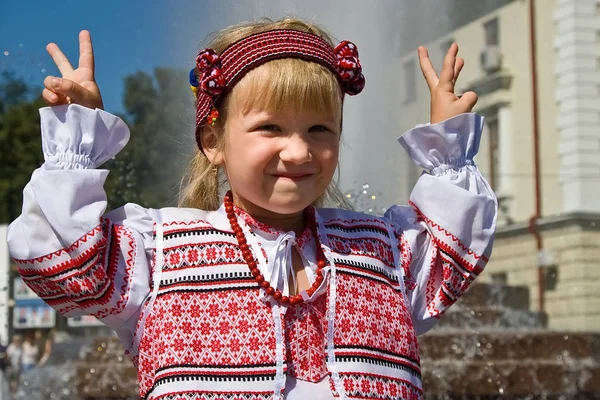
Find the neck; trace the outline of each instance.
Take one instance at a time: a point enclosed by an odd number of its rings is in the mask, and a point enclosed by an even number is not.
[[[287,232],[294,231],[297,236],[300,236],[304,230],[305,226],[303,211],[291,214],[281,214],[262,208],[239,197],[234,194],[233,196],[235,205],[249,214],[256,220],[264,224]]]

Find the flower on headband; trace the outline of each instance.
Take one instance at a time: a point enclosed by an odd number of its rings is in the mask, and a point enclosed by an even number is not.
[[[200,74],[200,79],[199,83],[200,89],[209,95],[213,100],[217,97],[224,91],[226,84],[225,79],[222,73],[220,56],[213,49],[205,49],[199,53],[196,59],[196,66]]]
[[[365,83],[365,79],[362,73],[362,68],[358,56],[358,51],[356,45],[348,41],[343,41],[335,47],[334,52],[337,60],[338,74],[339,79],[346,93],[350,95],[355,95],[359,93],[363,90]]]

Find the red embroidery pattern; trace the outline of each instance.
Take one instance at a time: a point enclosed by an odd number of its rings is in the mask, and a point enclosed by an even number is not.
[[[326,315],[327,297],[324,293],[312,302],[299,304],[298,306],[289,308],[285,315],[285,334],[288,365],[288,373],[301,380],[312,382],[318,382],[328,374],[326,363],[326,352],[325,354],[327,322]]]
[[[361,237],[343,237],[332,235],[328,235],[329,244],[332,250],[343,255],[349,255],[364,256],[379,260],[387,267],[394,270],[396,269],[392,249],[390,245],[378,239]]]
[[[151,312],[146,321],[145,332],[139,347],[139,369],[140,391],[145,397],[158,381],[174,375],[184,375],[188,377],[205,376],[209,367],[212,374],[224,376],[231,374],[230,366],[246,366],[244,372],[236,371],[233,376],[236,380],[244,376],[251,377],[257,373],[264,374],[266,368],[274,380],[275,340],[274,325],[270,308],[259,299],[259,289],[247,290],[203,292],[198,293],[186,292],[167,293],[158,297]]]
[[[392,288],[387,284],[346,274],[340,267],[338,274],[337,292],[340,299],[352,299],[352,301],[336,302],[335,347],[353,347],[358,345],[371,349],[375,349],[394,354],[400,354],[419,363],[419,355],[418,346],[409,310],[403,299],[402,293]]]
[[[199,391],[178,391],[176,392],[152,397],[151,400],[272,400],[273,392],[271,391],[259,393],[251,393],[247,394],[241,393],[219,393]]]
[[[408,202],[418,215],[420,219],[424,220],[429,227],[434,229],[434,231],[443,233],[445,237],[451,239],[453,245],[458,246],[461,251],[460,253],[456,250],[449,247],[447,243],[442,242],[439,244],[444,244],[447,249],[446,250],[463,261],[465,266],[469,266],[469,271],[474,270],[479,274],[489,259],[484,253],[480,255],[463,244],[458,237],[425,216],[419,209],[415,203]],[[470,256],[477,260],[483,260],[482,266],[478,261],[474,264],[462,259],[461,254]],[[441,239],[434,235],[434,238],[439,241]]]
[[[44,300],[60,312],[67,315],[77,309],[85,309],[87,313],[100,318],[117,314],[123,310],[129,297],[129,290],[132,276],[131,272],[135,255],[135,239],[125,227],[113,225],[110,221],[102,219],[101,224],[88,233],[68,248],[31,260],[18,260],[19,271],[25,283]],[[115,282],[118,269],[122,269],[124,273],[119,276],[122,281]],[[29,264],[34,264],[36,268],[25,268]],[[116,284],[120,290],[115,294]]]
[[[384,399],[422,400],[422,390],[407,381],[371,374],[362,374],[340,373],[343,383],[344,389],[347,395],[353,398]]]
[[[432,241],[432,254],[429,270],[429,277],[426,287],[426,294],[427,312],[431,317],[440,318],[447,310],[468,288],[475,278],[484,268],[489,259],[484,255],[480,255],[468,248],[455,236],[425,216],[414,203],[410,203],[420,220],[425,222],[430,228],[433,233],[431,237]],[[469,262],[465,257],[471,257],[474,262]],[[437,237],[435,232],[443,234]]]
[[[167,249],[164,253],[164,257],[165,263],[163,267],[163,271],[183,269],[195,267],[203,267],[233,264],[245,264],[238,247],[235,243],[221,242],[205,242],[192,245],[187,244]]]
[[[403,233],[399,235],[396,235],[401,258],[401,264],[404,274],[404,282],[405,288],[409,291],[414,291],[416,287],[416,281],[411,271],[412,261],[412,253],[408,242],[405,237]]]

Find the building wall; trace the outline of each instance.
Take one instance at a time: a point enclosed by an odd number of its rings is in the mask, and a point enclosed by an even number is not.
[[[551,255],[558,272],[550,287],[544,289],[544,308],[549,318],[549,328],[559,330],[600,331],[600,295],[594,282],[600,278],[600,232],[593,227],[600,211],[600,131],[597,126],[600,121],[600,68],[598,62],[600,58],[600,7],[596,0],[536,0],[535,7],[540,170],[542,243],[545,253]],[[499,221],[500,226],[490,263],[480,280],[489,281],[505,276],[507,285],[526,285],[530,288],[531,310],[539,311],[538,250],[534,236],[527,229],[528,220],[535,214],[535,191],[533,149],[533,102],[528,0],[508,3],[426,44],[435,65],[439,69],[443,55],[440,45],[453,40],[460,45],[460,55],[467,61],[457,87],[457,94],[474,88],[481,95],[475,111],[499,120],[500,170],[497,192],[503,203]],[[502,69],[494,75],[486,74],[479,65],[480,53],[486,48],[484,23],[498,17],[499,29],[499,46],[502,57]],[[417,84],[414,99],[404,104],[397,118],[402,129],[407,129],[418,120],[427,118],[429,111],[429,94],[426,84]],[[483,136],[476,162],[486,177],[490,179],[490,134],[486,131]],[[498,76],[509,77],[510,86],[486,93],[478,90]],[[396,68],[400,69],[417,54],[406,54],[398,60]],[[414,79],[422,79],[418,70]]]
[[[596,227],[596,222],[566,223],[541,231],[546,250],[554,260],[557,274],[544,283],[546,287],[543,293],[545,311],[548,315],[549,328],[553,330],[576,331],[589,331],[600,332],[600,294],[597,283],[600,278],[600,269],[597,264],[600,257],[600,232]],[[530,290],[530,310],[539,311],[539,287],[536,244],[533,235],[529,234],[526,229],[521,229],[516,233],[500,232],[493,250],[492,260],[487,270],[481,277],[483,281],[491,281],[500,274],[504,274],[508,285],[520,286],[527,285]]]

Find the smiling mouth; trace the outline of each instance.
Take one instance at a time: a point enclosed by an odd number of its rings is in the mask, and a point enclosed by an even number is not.
[[[294,181],[300,181],[308,178],[314,175],[312,174],[308,173],[306,174],[273,174],[274,177],[279,178],[288,179]]]

